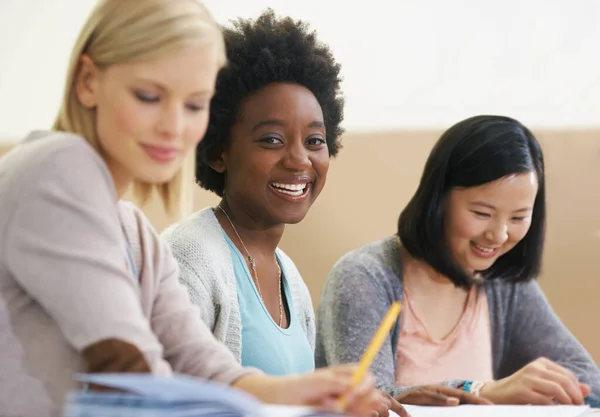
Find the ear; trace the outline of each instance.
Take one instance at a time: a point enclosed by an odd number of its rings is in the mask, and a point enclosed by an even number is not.
[[[221,151],[221,152],[215,154],[215,155],[211,160],[209,166],[215,171],[222,174],[226,171],[226,158],[225,152]]]
[[[78,99],[83,106],[89,109],[94,108],[97,104],[97,97],[100,72],[98,68],[91,58],[87,55],[83,55],[80,57],[78,70],[75,77],[75,91]]]

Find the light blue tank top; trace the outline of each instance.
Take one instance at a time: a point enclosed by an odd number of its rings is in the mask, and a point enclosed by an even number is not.
[[[282,267],[282,278],[286,301],[289,309],[290,323],[287,329],[280,328],[269,314],[259,294],[243,256],[227,235],[223,232],[230,248],[232,257],[237,289],[242,328],[242,345],[241,358],[243,366],[257,368],[270,375],[288,375],[309,372],[315,370],[314,355],[307,338],[298,321],[287,281]],[[279,256],[277,260],[282,266]]]

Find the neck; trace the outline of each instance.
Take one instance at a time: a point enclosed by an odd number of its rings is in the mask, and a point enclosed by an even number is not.
[[[285,228],[285,224],[266,224],[258,219],[242,206],[233,203],[224,196],[215,212],[217,218],[228,235],[237,246],[238,242],[240,238],[252,256],[271,256],[279,244]],[[223,209],[227,214],[223,214]]]
[[[451,280],[438,272],[428,264],[420,260],[413,258],[404,247],[400,246],[400,256],[402,263],[402,267],[405,285],[407,285],[407,280],[410,287],[416,287],[438,291],[444,291],[455,292],[456,288]]]

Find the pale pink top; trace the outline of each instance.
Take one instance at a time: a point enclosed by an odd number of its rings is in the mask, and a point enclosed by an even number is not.
[[[428,384],[458,379],[487,381],[493,379],[492,367],[491,334],[487,297],[485,289],[474,286],[469,293],[463,314],[458,323],[448,336],[441,340],[435,340],[430,337],[426,329],[411,306],[410,299],[405,292],[405,298],[397,353],[396,382],[397,386],[406,386]]]

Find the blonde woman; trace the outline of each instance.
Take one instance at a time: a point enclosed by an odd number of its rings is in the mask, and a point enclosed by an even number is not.
[[[325,406],[344,393],[350,396],[349,412],[365,415],[389,400],[373,389],[372,378],[353,391],[349,387],[354,367],[342,367],[294,377],[276,378],[240,366],[226,347],[217,341],[201,321],[184,288],[178,283],[178,267],[166,244],[162,243],[140,210],[119,200],[132,185],[143,198],[156,188],[171,213],[181,209],[182,185],[193,181],[184,167],[187,155],[204,135],[217,74],[225,61],[222,34],[204,7],[195,0],[104,0],[97,5],[78,38],[68,72],[64,100],[53,130],[34,132],[24,142],[0,160],[0,388],[0,416],[58,416],[67,391],[77,388],[72,375],[79,372],[148,372],[159,374],[182,373],[226,383],[249,392],[265,402]]]

